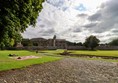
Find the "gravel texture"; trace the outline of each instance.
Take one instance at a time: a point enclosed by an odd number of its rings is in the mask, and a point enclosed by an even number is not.
[[[20,69],[10,70],[8,71],[0,72],[0,83],[118,83],[118,67],[117,63],[107,62],[102,61],[88,60],[84,60],[76,58],[65,58],[65,59],[53,62],[43,64],[39,65],[34,65],[26,68]]]

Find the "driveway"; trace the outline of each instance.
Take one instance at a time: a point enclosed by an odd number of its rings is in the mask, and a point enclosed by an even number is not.
[[[38,65],[34,65],[26,68],[21,69],[11,70],[3,72],[0,72],[0,83],[118,83],[118,67],[117,63],[108,62],[93,60],[85,60],[77,58],[65,58],[63,59],[58,61],[47,63],[42,64]]]

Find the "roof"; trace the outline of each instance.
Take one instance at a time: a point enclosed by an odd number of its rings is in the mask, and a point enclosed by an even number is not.
[[[41,38],[32,38],[31,41],[45,41],[47,39]]]
[[[56,39],[56,41],[67,41],[64,39]]]

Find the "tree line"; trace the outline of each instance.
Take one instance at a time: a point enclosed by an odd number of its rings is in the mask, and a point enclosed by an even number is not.
[[[92,36],[87,37],[84,42],[85,43],[78,42],[80,43],[71,43],[73,42],[66,43],[71,46],[71,45],[76,46],[84,46],[89,49],[92,50],[94,50],[94,48],[100,45],[100,41],[96,36],[90,35]],[[118,46],[118,38],[117,38],[115,39],[114,39],[110,42],[106,44],[102,44],[105,45],[114,46]]]
[[[84,46],[89,49],[91,50],[95,50],[93,49],[100,45],[100,41],[96,36],[90,35],[92,36],[87,37],[84,42],[85,43],[79,42],[79,43],[67,41],[66,40],[67,46]],[[23,39],[21,43],[24,45],[22,46],[38,46],[38,44],[34,43],[28,39]],[[117,46],[118,46],[118,39],[115,39],[110,42],[106,44],[103,45]]]

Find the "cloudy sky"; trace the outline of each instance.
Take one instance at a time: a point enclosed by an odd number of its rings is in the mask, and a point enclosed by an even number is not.
[[[74,42],[84,42],[85,38],[91,35],[94,35],[98,37],[102,43],[106,43],[115,38],[118,37],[118,0],[48,0],[43,3],[43,8],[39,15],[38,20],[37,18],[37,23],[35,28],[31,26],[23,33],[23,37],[26,38],[35,38],[39,37],[48,38],[52,38],[54,34],[55,36],[56,34],[57,38],[65,39]]]

